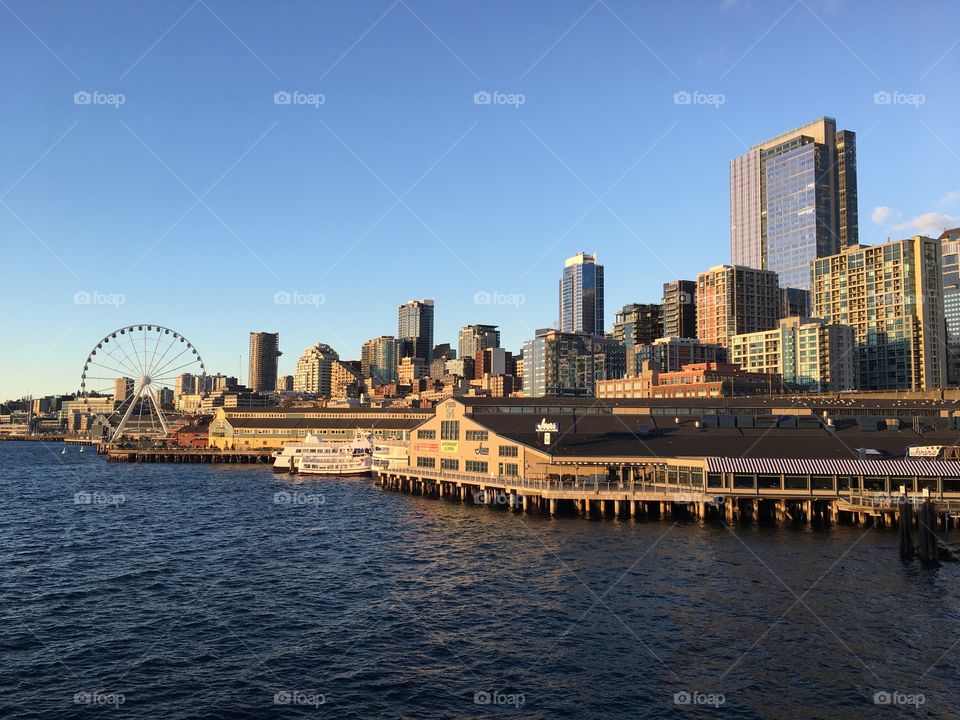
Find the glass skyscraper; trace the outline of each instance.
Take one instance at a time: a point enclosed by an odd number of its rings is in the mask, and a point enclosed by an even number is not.
[[[837,132],[835,119],[825,117],[752,147],[748,153],[730,162],[731,256],[733,265],[777,271],[780,287],[811,288],[810,263],[817,258],[831,255],[858,243],[856,159],[855,133],[848,131]]]
[[[602,335],[604,331],[604,289],[603,266],[596,263],[595,256],[581,252],[566,260],[560,282],[560,331],[567,333],[585,333],[593,335]]]
[[[398,354],[402,357],[410,356],[422,359],[428,366],[433,358],[434,336],[434,302],[432,299],[412,300],[398,307],[398,331],[397,335],[400,350]]]

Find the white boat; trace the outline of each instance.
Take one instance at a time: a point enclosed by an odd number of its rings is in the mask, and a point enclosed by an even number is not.
[[[409,445],[409,440],[385,440],[379,439],[374,441],[372,466],[375,471],[383,471],[404,468],[408,467]]]
[[[306,474],[340,476],[363,475],[368,474],[372,466],[372,451],[373,447],[372,434],[368,432],[357,430],[351,441],[327,440],[309,433],[302,442],[288,443],[283,450],[273,453],[274,461],[273,470]]]

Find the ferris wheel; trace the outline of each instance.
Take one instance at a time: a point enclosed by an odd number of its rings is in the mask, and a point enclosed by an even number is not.
[[[157,325],[138,324],[126,326],[110,333],[98,342],[86,358],[81,377],[80,394],[90,415],[103,414],[110,422],[113,441],[125,434],[143,436],[163,436],[169,432],[175,389],[183,392],[200,393],[206,389],[205,367],[197,349],[182,335],[168,328]]]

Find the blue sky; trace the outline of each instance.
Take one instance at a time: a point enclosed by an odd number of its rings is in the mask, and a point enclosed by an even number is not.
[[[0,4],[0,244],[5,272],[0,398],[76,390],[87,351],[106,333],[129,322],[153,322],[180,330],[200,349],[209,370],[244,375],[249,330],[280,331],[285,373],[307,345],[326,341],[345,358],[357,358],[364,339],[396,331],[396,305],[416,296],[436,299],[436,342],[453,341],[464,323],[497,323],[510,349],[557,319],[557,283],[565,256],[594,250],[606,268],[607,326],[621,304],[658,300],[662,282],[729,261],[728,160],[752,144],[825,114],[858,133],[861,242],[872,243],[960,224],[960,7],[955,2],[731,1],[674,3],[578,0],[463,2],[429,0],[289,1],[170,0],[163,2],[4,0]],[[502,93],[491,104],[474,104],[475,92]],[[676,104],[676,92],[697,94],[704,103]],[[277,92],[299,93],[287,104],[273,102]]]

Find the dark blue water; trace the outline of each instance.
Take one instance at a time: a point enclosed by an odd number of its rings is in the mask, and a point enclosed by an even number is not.
[[[380,718],[527,718],[676,717],[773,718],[954,717],[960,677],[960,568],[952,564],[930,571],[898,560],[894,531],[849,529],[737,528],[692,523],[556,520],[381,491],[368,481],[292,481],[263,467],[108,465],[103,457],[43,444],[0,442],[0,718],[254,718],[281,717]],[[889,691],[892,705],[875,705],[874,694]]]

